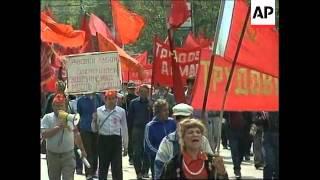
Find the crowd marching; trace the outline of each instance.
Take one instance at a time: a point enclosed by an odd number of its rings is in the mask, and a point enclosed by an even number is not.
[[[151,169],[152,179],[229,179],[226,171],[222,157],[217,154],[217,147],[219,132],[221,132],[221,140],[223,148],[231,150],[234,173],[239,180],[245,172],[241,172],[241,162],[250,160],[250,156],[254,155],[254,162],[256,169],[263,170],[264,179],[277,179],[279,175],[279,112],[225,112],[222,120],[221,131],[219,131],[220,112],[207,111],[205,120],[210,123],[203,123],[199,114],[199,110],[194,109],[190,104],[192,88],[195,79],[191,77],[187,81],[186,93],[187,103],[176,104],[174,96],[169,87],[160,86],[152,88],[147,83],[139,86],[132,82],[124,83],[121,90],[109,89],[102,93],[93,93],[70,95],[65,94],[65,83],[58,81],[56,93],[48,94],[42,94],[41,133],[42,153],[46,154],[49,179],[54,180],[70,180],[74,179],[74,173],[82,174],[84,169],[86,179],[98,178],[100,180],[106,180],[111,163],[112,179],[123,180],[122,161],[122,156],[129,155],[129,164],[133,165],[138,179],[150,178],[148,173]],[[80,122],[72,129],[60,120],[62,111],[72,114],[80,114]],[[89,167],[83,165],[83,156],[87,159],[90,165]],[[76,152],[79,148],[81,152],[81,156]],[[253,145],[253,152],[250,151]]]

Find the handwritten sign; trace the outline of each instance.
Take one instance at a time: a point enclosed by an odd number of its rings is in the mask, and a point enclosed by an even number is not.
[[[121,84],[119,62],[119,57],[117,52],[96,52],[92,53],[88,53],[73,55],[66,56],[65,62],[67,71],[67,85],[69,93],[76,93],[97,92],[101,92],[107,89],[111,89],[112,88],[117,89],[121,89]]]

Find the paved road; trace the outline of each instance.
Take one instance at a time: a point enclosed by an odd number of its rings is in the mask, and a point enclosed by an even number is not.
[[[253,163],[253,157],[251,157],[251,160],[247,162],[243,162],[241,166],[242,170],[241,171],[243,180],[244,179],[262,179],[263,175],[262,170],[256,170]],[[222,149],[220,153],[222,157],[223,156],[224,160],[227,170],[230,179],[235,179],[235,177],[233,173],[233,168],[230,150],[224,150]],[[123,157],[123,169],[124,179],[127,180],[132,179],[136,179],[136,177],[133,166],[128,164],[128,157]],[[41,180],[49,180],[47,173],[47,167],[46,162],[45,155],[41,154]],[[85,180],[85,176],[75,174],[75,180]],[[109,170],[108,180],[110,179],[111,180],[111,170]],[[150,178],[151,176],[151,170],[150,172]]]

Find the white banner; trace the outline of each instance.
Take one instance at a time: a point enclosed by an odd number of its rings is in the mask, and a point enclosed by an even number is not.
[[[68,93],[82,93],[101,92],[107,89],[121,89],[121,80],[119,62],[119,57],[117,52],[95,52],[93,53],[88,53],[72,55],[66,56],[65,62],[67,71],[67,83]]]

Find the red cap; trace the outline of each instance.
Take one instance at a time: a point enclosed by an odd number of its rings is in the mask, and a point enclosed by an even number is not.
[[[116,97],[117,95],[117,91],[113,89],[109,90],[106,90],[105,93],[105,97]]]
[[[62,94],[56,94],[54,98],[52,103],[55,104],[64,104],[66,100],[65,96]]]

